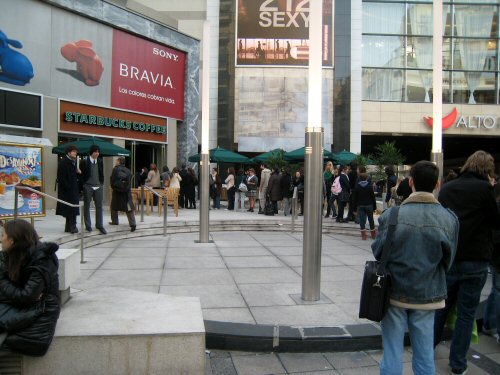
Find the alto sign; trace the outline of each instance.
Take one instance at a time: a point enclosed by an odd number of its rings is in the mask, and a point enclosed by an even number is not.
[[[458,111],[455,107],[451,113],[446,116],[442,118],[442,123],[443,131],[453,126],[456,128],[477,129],[481,128],[488,129],[493,129],[500,128],[500,117],[493,115],[459,115]],[[424,116],[424,120],[428,126],[432,128],[433,124],[433,118],[428,116]]]

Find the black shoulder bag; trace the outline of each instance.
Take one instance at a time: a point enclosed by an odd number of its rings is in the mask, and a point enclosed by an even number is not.
[[[389,306],[389,302],[391,282],[390,275],[386,272],[386,267],[393,240],[393,236],[397,222],[399,207],[394,207],[391,212],[389,219],[389,225],[387,237],[382,250],[380,261],[366,261],[362,285],[359,312],[359,318],[365,318],[379,323],[383,318]]]

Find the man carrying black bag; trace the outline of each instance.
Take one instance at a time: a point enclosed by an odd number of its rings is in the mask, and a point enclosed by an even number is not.
[[[413,353],[412,369],[415,375],[435,375],[433,335],[435,310],[443,307],[447,292],[445,273],[451,266],[457,248],[459,224],[457,217],[449,210],[442,207],[432,193],[438,182],[439,170],[432,162],[420,161],[411,168],[409,184],[413,192],[400,206],[397,221],[390,245],[386,268],[391,277],[390,302],[389,307],[381,323],[384,352],[380,368],[380,374],[403,374],[402,360],[404,348],[404,338],[406,327],[408,327]],[[389,218],[394,207],[385,211],[379,219],[379,234],[372,246],[374,257],[379,260],[388,234]]]

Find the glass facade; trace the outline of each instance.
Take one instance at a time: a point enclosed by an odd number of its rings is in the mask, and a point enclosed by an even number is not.
[[[433,8],[432,1],[374,1],[364,0],[363,5],[362,47],[363,85],[363,100],[411,102],[430,102],[432,98],[432,60]],[[499,104],[499,83],[500,73],[498,44],[499,40],[498,22],[500,1],[496,0],[450,0],[444,1],[443,16],[443,103]]]

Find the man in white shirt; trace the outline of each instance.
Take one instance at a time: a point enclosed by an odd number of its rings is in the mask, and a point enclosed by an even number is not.
[[[89,157],[82,161],[80,165],[84,202],[84,216],[85,226],[87,231],[92,231],[92,225],[90,215],[90,204],[93,199],[96,213],[96,221],[95,226],[103,235],[107,233],[103,225],[103,186],[104,178],[102,157],[100,159],[100,148],[96,145],[92,145],[89,152]]]

